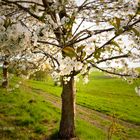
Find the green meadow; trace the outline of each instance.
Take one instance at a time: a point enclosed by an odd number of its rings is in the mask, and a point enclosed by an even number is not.
[[[102,73],[103,72],[95,71],[89,75],[90,82],[84,85],[82,79],[77,83],[77,87],[76,102],[77,106],[76,113],[76,132],[77,140],[140,140],[140,98],[135,92],[134,88],[138,85],[140,85],[140,80],[135,80],[133,84],[129,84],[125,81],[121,79],[107,76]],[[53,80],[48,76],[45,81],[25,80],[21,79],[17,77],[13,76],[10,80],[10,84],[8,89],[4,89],[0,88],[0,139],[3,140],[57,140],[57,134],[59,127],[60,118],[61,112],[61,99],[60,97],[62,88],[59,86],[55,86]],[[19,84],[19,88],[15,88],[17,84]]]

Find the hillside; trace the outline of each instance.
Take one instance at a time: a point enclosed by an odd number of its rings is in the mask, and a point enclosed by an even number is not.
[[[108,77],[99,72],[95,72],[90,75],[90,81],[86,86],[81,81],[77,83],[77,94],[76,127],[77,139],[84,140],[105,140],[110,137],[114,140],[125,139],[134,140],[139,140],[140,138],[139,131],[140,133],[140,97],[135,93],[134,88],[137,84],[140,84],[139,80],[135,81],[132,85],[127,84],[126,81],[122,81],[121,79]],[[61,91],[61,87],[55,86],[52,80],[48,77],[47,81],[44,82],[32,80],[23,80],[14,76],[10,81],[10,85],[7,90],[0,88],[0,138],[3,140],[43,140],[48,139],[57,140],[57,132],[59,128],[60,115],[61,101],[60,97]]]

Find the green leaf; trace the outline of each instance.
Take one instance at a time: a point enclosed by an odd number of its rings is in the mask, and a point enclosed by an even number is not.
[[[140,36],[140,32],[134,28],[130,29],[135,33],[135,35],[139,37]]]
[[[98,60],[99,59],[101,54],[101,50],[99,50],[97,49],[94,53],[94,58],[96,58]]]
[[[94,63],[94,60],[87,60],[88,63]]]
[[[109,22],[113,27],[114,25],[115,30],[116,30],[115,34],[119,34],[122,33],[122,29],[120,29],[121,21],[121,19],[116,17],[114,19]]]
[[[86,46],[82,45],[77,48],[77,53],[81,52],[85,47]]]
[[[41,21],[46,21],[44,20],[45,18],[45,14],[43,14],[43,15],[39,17],[40,22]]]
[[[37,5],[35,4],[33,5],[31,5],[31,9],[32,11],[36,11],[37,9]]]
[[[123,32],[123,29],[120,29],[115,32],[115,33],[119,35],[120,34]]]
[[[115,23],[114,20],[111,20],[109,23],[113,26],[114,26],[115,30],[117,28]]]
[[[118,30],[120,27],[120,18],[115,17],[116,22],[116,26]]]
[[[83,60],[85,58],[86,54],[86,52],[84,51],[82,51],[81,60]]]
[[[119,49],[120,47],[116,41],[111,41],[111,43],[110,44],[118,47]]]
[[[4,27],[7,28],[9,27],[7,26],[10,26],[12,22],[11,23],[11,19],[7,18],[4,22]]]
[[[68,56],[72,58],[72,57],[76,57],[77,56],[75,52],[74,48],[70,47],[64,47],[62,51],[62,53],[66,56]]]
[[[130,20],[131,18],[132,20],[133,16],[132,14],[128,14]]]

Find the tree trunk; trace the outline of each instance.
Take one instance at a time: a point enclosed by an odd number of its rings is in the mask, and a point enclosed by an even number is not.
[[[6,61],[4,61],[3,66],[3,79],[2,86],[3,88],[7,88],[8,86],[8,64],[10,64]]]
[[[76,93],[75,88],[75,86],[74,77],[71,77],[70,81],[66,82],[68,83],[66,85],[63,81],[63,89],[61,97],[62,99],[62,112],[60,126],[59,134],[60,138],[67,140],[69,140],[71,138],[75,137],[75,91]]]

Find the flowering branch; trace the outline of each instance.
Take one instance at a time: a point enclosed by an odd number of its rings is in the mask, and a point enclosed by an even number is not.
[[[13,2],[19,3],[32,4],[34,4],[38,6],[44,7],[45,6],[41,4],[36,2],[30,1],[15,1]]]
[[[40,51],[33,51],[31,52],[41,54],[45,55],[45,56],[50,58],[56,62],[59,67],[60,65],[57,59],[55,58],[54,57],[43,50],[41,49],[38,50]],[[55,67],[55,64],[54,65]]]
[[[97,49],[99,50],[103,48],[107,45],[111,43],[111,41],[112,41],[119,36],[125,32],[129,30],[130,30],[130,28],[140,22],[140,19],[139,19],[130,25],[124,26],[123,28],[124,30],[119,34],[117,34],[105,43],[100,47]]]
[[[80,32],[73,37],[73,39],[69,41],[70,42],[68,45],[71,46],[82,41],[85,40],[91,37],[92,35],[91,31],[88,30],[84,30]],[[77,38],[79,38],[80,35],[84,33],[87,33],[87,36],[86,36],[77,40]],[[83,35],[82,35],[83,36]],[[71,43],[72,42],[72,43]]]
[[[9,5],[12,4],[16,5],[17,7],[24,11],[28,13],[33,17],[39,20],[40,18],[40,17],[34,14],[27,8],[19,4],[15,1],[4,0],[0,0],[3,2]]]
[[[130,56],[127,54],[123,55],[121,55],[108,58],[100,60],[96,62],[98,64],[102,62],[104,62],[110,60],[122,58],[126,58]]]
[[[46,41],[40,40],[36,41],[39,43],[52,45],[57,47],[62,48],[60,45]]]
[[[114,36],[100,47],[95,50],[98,51],[105,47],[105,46],[110,44],[113,40],[125,32],[130,30],[130,28],[140,22],[140,19],[139,19],[130,25],[124,26],[123,28],[124,30],[119,34],[117,34]],[[87,55],[87,59],[86,57],[85,60],[90,59],[88,58],[92,57],[95,52],[91,53],[88,57]],[[113,28],[109,28],[111,29],[107,29],[109,30],[113,30]]]
[[[91,66],[96,68],[103,72],[104,72],[114,75],[124,77],[122,76],[129,77],[134,77],[132,75],[119,73],[114,72],[104,69],[101,68],[94,64],[90,62]],[[137,78],[140,78],[140,75],[138,75]]]
[[[73,34],[74,37],[75,34],[78,30],[84,21],[85,19],[84,17],[78,26]]]

